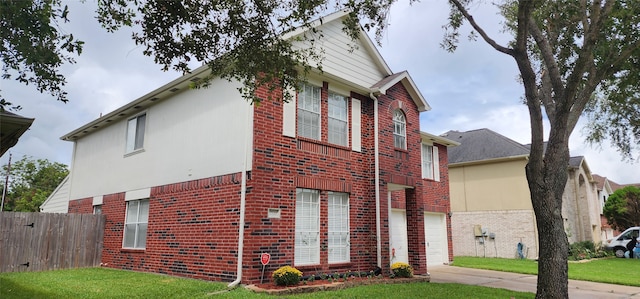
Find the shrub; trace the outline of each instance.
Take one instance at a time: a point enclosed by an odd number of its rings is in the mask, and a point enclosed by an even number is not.
[[[408,278],[413,277],[413,269],[409,264],[402,262],[397,262],[391,265],[391,270],[394,278],[395,277],[404,278]]]
[[[608,252],[601,247],[603,246],[597,246],[591,241],[585,241],[581,242],[577,242],[570,245],[569,251],[569,255],[568,260],[581,260],[586,259],[599,258],[608,256]]]
[[[298,284],[302,276],[302,272],[293,267],[289,266],[284,266],[273,272],[272,277],[276,285],[283,286],[287,286],[294,285]]]

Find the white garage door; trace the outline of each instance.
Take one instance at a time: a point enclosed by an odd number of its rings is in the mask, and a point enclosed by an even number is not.
[[[391,245],[391,263],[400,262],[404,262],[408,263],[408,240],[407,233],[406,214],[405,210],[396,209],[392,209],[391,212],[390,241]],[[395,253],[395,257],[393,256]]]
[[[425,227],[426,255],[427,253],[427,265],[441,265],[448,262],[448,249],[446,227],[445,214],[441,213],[425,213],[424,219]]]

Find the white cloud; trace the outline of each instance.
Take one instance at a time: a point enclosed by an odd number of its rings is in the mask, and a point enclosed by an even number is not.
[[[440,47],[444,31],[441,26],[445,24],[448,16],[448,3],[442,0],[414,4],[398,3],[392,8],[389,20],[390,26],[382,40],[381,53],[393,71],[408,70],[417,85],[433,109],[421,115],[421,129],[430,133],[440,134],[450,130],[469,130],[488,128],[521,143],[530,143],[529,120],[527,109],[521,102],[523,90],[518,81],[518,70],[512,58],[496,51],[482,41],[468,42],[463,33],[458,51],[450,54]],[[18,114],[37,118],[32,127],[11,150],[15,156],[29,155],[69,164],[72,152],[72,142],[60,141],[59,137],[104,114],[176,78],[179,74],[172,72],[162,72],[159,65],[153,64],[153,59],[142,54],[143,49],[130,39],[131,30],[127,29],[114,33],[107,33],[94,18],[95,2],[69,1],[71,22],[60,26],[86,43],[82,54],[75,65],[65,66],[64,71],[68,81],[69,103],[56,102],[48,95],[39,93],[32,87],[2,80],[2,93],[24,107]],[[640,173],[637,165],[621,162],[617,151],[605,146],[602,152],[586,147],[577,127],[570,144],[573,155],[584,155],[592,171],[620,183],[640,182]],[[472,13],[478,22],[502,45],[509,39],[501,31],[494,9],[486,9],[479,5]],[[5,164],[9,155],[4,155],[0,161]]]

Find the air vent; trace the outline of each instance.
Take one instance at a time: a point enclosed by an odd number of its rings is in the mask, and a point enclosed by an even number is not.
[[[152,98],[149,100],[153,102],[159,100],[159,98],[157,97],[153,97],[155,98]]]
[[[138,105],[133,107],[135,109],[139,109],[142,107]]]
[[[170,89],[171,92],[175,92],[181,90],[178,88],[174,88]]]
[[[199,77],[195,77],[193,78],[189,81],[195,82],[201,80],[201,78]]]

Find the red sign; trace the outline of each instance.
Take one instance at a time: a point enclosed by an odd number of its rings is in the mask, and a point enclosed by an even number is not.
[[[270,254],[268,253],[262,253],[261,256],[260,260],[261,260],[262,265],[267,265],[269,263],[270,259]]]

